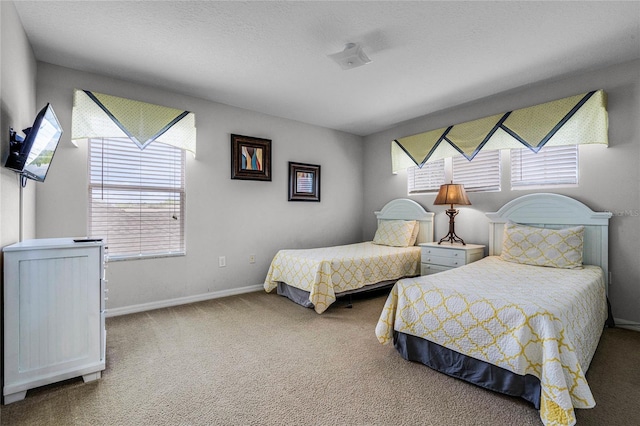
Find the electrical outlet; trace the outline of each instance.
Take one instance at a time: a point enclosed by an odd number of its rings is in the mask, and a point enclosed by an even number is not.
[[[220,256],[219,259],[219,267],[226,267],[226,257],[224,256]]]
[[[249,263],[254,264],[256,260],[256,256],[252,254],[253,255],[249,255]]]

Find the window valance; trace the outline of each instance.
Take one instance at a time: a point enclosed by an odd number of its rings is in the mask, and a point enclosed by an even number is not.
[[[607,100],[604,90],[598,90],[492,116],[397,139],[392,142],[392,165],[394,173],[412,166],[421,166],[427,162],[462,154],[470,161],[482,149],[501,149],[526,147],[537,153],[543,146],[552,146],[586,144],[608,144],[608,119],[606,107]]]
[[[72,118],[72,140],[91,138],[130,138],[141,150],[154,141],[189,151],[195,155],[196,149],[196,138],[195,115],[191,112],[84,90],[75,90]]]

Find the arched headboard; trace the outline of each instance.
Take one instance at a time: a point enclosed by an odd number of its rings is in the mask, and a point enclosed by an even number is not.
[[[420,229],[417,239],[416,244],[428,242],[433,242],[434,238],[434,228],[433,224],[434,216],[434,212],[428,212],[418,203],[410,199],[396,199],[389,202],[379,211],[375,212],[379,224],[381,220],[417,220],[420,225]]]
[[[485,213],[490,222],[489,245],[489,255],[500,255],[502,247],[504,224],[510,221],[515,223],[532,226],[557,229],[580,225],[585,226],[583,254],[583,263],[600,266],[603,270],[608,289],[609,272],[608,267],[608,227],[612,212],[594,212],[584,204],[572,198],[558,194],[546,193],[539,193],[521,196],[507,203],[495,213]]]

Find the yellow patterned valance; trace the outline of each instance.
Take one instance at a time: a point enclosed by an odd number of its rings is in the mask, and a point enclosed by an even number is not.
[[[528,147],[536,153],[544,146],[552,146],[586,144],[608,144],[608,119],[606,107],[607,99],[604,91],[599,90],[538,105],[414,135],[397,139],[392,142],[392,165],[394,173],[415,165],[421,166],[427,162],[461,154],[471,161],[481,149],[500,149]]]
[[[152,142],[156,141],[195,153],[196,149],[196,138],[195,115],[191,112],[84,90],[75,90],[72,118],[72,140],[96,137],[105,138],[129,138],[142,149]]]

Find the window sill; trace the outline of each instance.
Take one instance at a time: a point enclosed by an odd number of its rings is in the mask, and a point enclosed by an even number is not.
[[[558,188],[575,188],[579,187],[579,184],[544,184],[540,185],[526,185],[510,187],[512,191],[525,190],[550,190]]]
[[[128,255],[112,256],[108,256],[108,261],[111,262],[129,261],[138,260],[156,259],[160,258],[177,257],[181,257],[186,256],[186,252],[181,252],[177,253],[158,254],[144,255]]]

